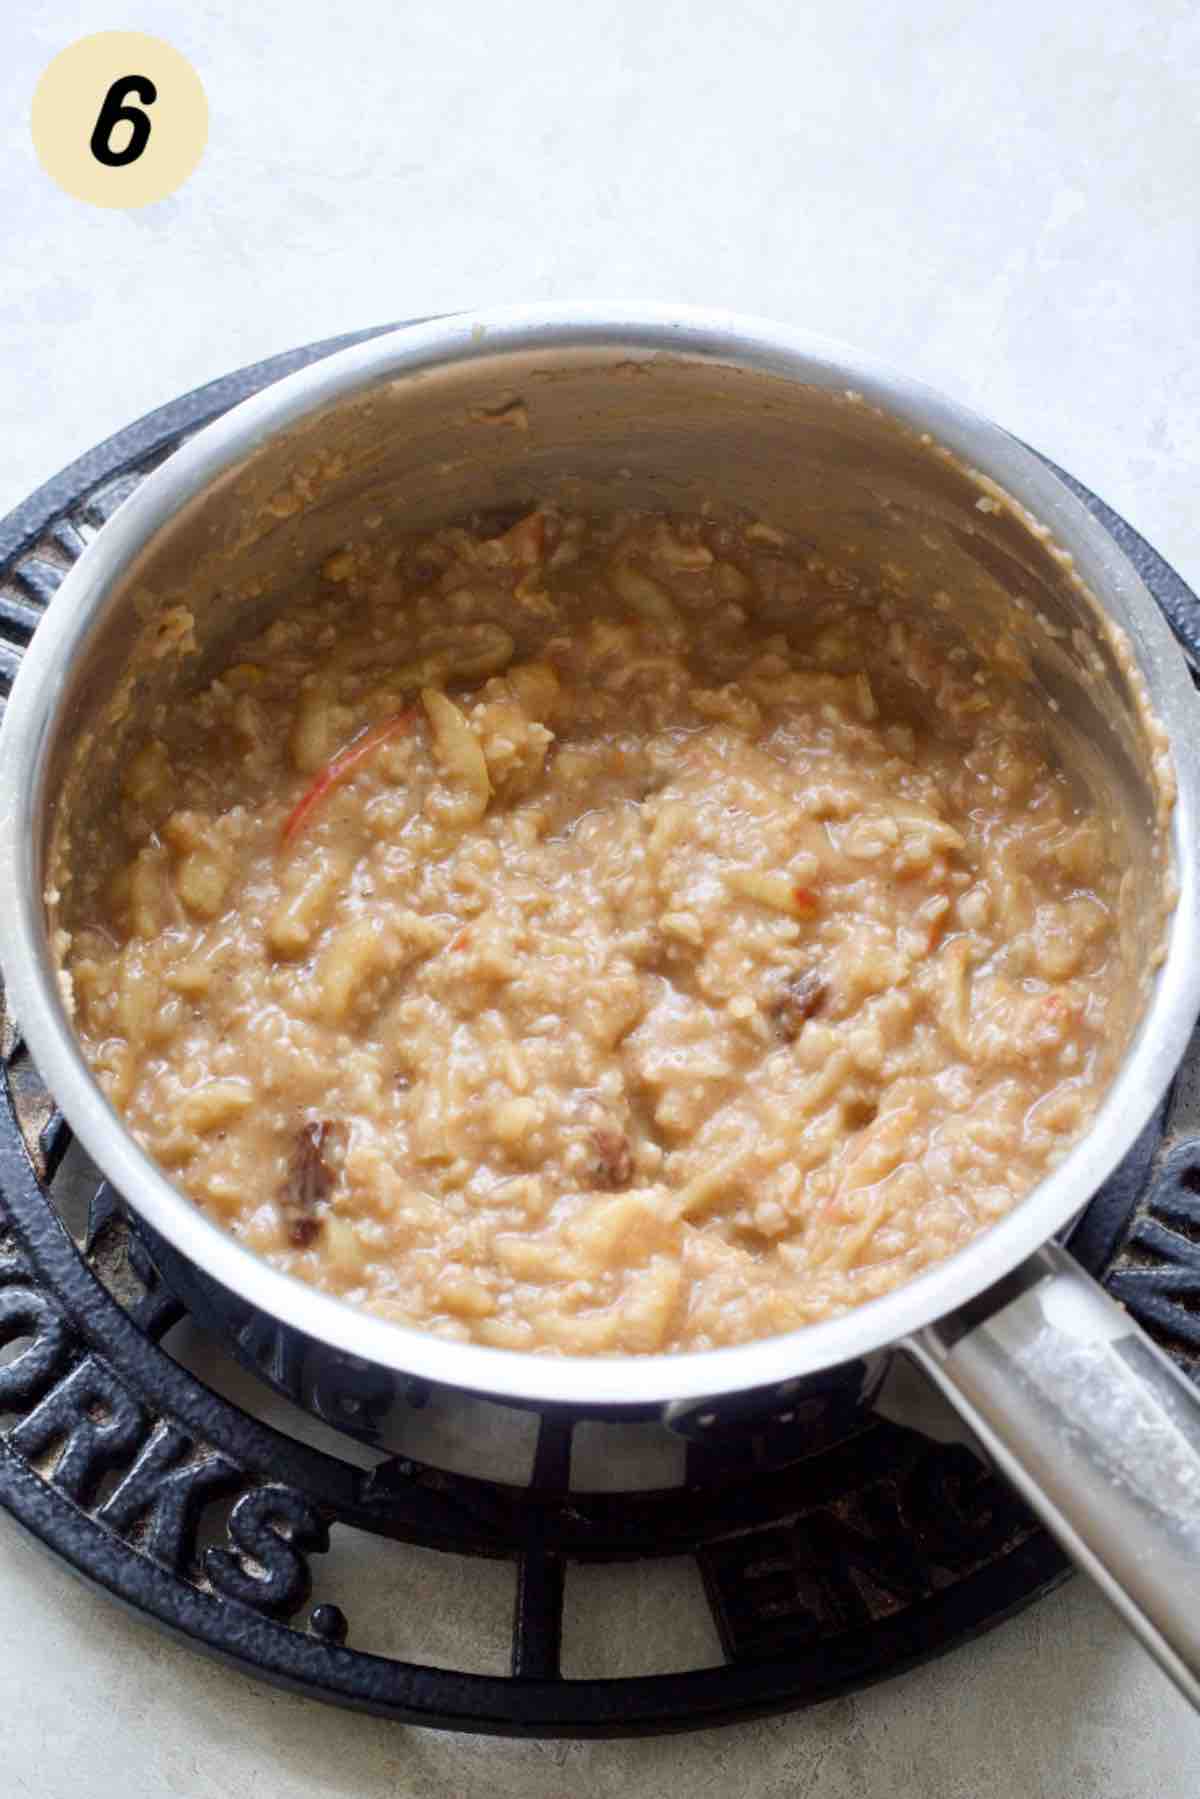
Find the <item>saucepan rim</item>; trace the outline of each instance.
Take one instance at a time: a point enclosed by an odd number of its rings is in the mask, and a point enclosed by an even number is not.
[[[496,308],[399,328],[301,369],[232,409],[184,445],[142,483],[67,574],[22,662],[0,731],[0,892],[0,953],[10,1005],[37,1065],[82,1144],[128,1203],[181,1255],[248,1305],[336,1351],[400,1374],[510,1402],[604,1408],[643,1408],[773,1387],[896,1344],[986,1290],[1063,1228],[1116,1166],[1145,1125],[1183,1056],[1200,1004],[1200,895],[1194,846],[1200,841],[1200,703],[1166,621],[1123,552],[1060,480],[1012,436],[961,405],[850,347],[787,325],[698,307],[593,301]],[[737,1347],[638,1357],[559,1357],[454,1342],[372,1315],[276,1269],[203,1215],[140,1148],[94,1082],[65,1012],[46,928],[39,857],[49,761],[68,666],[103,620],[105,602],[132,561],[181,508],[267,439],[334,402],[374,387],[477,357],[595,350],[707,360],[788,377],[804,385],[854,391],[944,446],[1013,495],[1070,554],[1099,604],[1127,631],[1173,753],[1178,794],[1170,829],[1179,899],[1169,922],[1165,954],[1141,1027],[1088,1132],[1023,1201],[965,1248],[890,1293],[840,1317]]]

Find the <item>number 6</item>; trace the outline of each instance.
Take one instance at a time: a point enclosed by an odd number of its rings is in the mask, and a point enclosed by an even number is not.
[[[106,93],[90,139],[90,149],[96,160],[108,167],[121,167],[133,163],[143,154],[150,135],[151,121],[142,109],[121,104],[131,93],[146,106],[157,99],[157,88],[149,78],[137,75],[129,75],[115,79]],[[114,129],[121,122],[127,122],[131,128],[129,138],[122,148],[114,150],[111,141]]]

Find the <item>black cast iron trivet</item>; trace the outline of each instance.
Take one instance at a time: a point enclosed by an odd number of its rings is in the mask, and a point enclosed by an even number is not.
[[[689,1451],[683,1484],[654,1490],[582,1491],[569,1485],[574,1422],[558,1412],[541,1416],[529,1485],[478,1478],[405,1455],[330,1454],[266,1424],[212,1391],[161,1345],[181,1313],[128,1228],[112,1192],[92,1175],[86,1226],[71,1234],[51,1191],[72,1141],[11,1025],[4,1026],[0,1120],[0,1502],[55,1555],[142,1613],[245,1670],[310,1695],[414,1723],[513,1735],[618,1736],[704,1726],[806,1705],[861,1687],[963,1643],[1044,1593],[1068,1572],[1063,1555],[1020,1503],[968,1450],[875,1414],[839,1431],[809,1418]],[[375,332],[364,332],[277,357],[202,388],[141,420],[80,459],[0,523],[0,691],[6,690],[47,601],[85,544],[143,477],[196,429],[283,374]],[[509,1675],[483,1674],[398,1660],[354,1648],[354,1618],[332,1599],[311,1608],[314,1562],[349,1527],[377,1538],[378,1578],[386,1582],[389,1540],[514,1564],[516,1596]],[[1191,1374],[1200,1369],[1200,1150],[1166,1105],[1076,1227],[1070,1246]],[[564,1582],[572,1565],[628,1563],[630,1578],[666,1556],[698,1563],[725,1659],[722,1665],[619,1679],[562,1677]],[[1138,567],[1198,667],[1200,603],[1155,552],[1102,502],[1065,477]],[[421,1610],[439,1608],[436,1567]]]

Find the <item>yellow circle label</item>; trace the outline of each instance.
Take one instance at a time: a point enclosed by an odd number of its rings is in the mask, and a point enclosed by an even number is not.
[[[84,37],[57,55],[42,74],[32,100],[32,136],[42,168],[69,194],[94,205],[109,208],[137,208],[171,195],[195,169],[205,146],[208,129],[208,105],[201,81],[187,59],[163,40],[141,33],[112,31]]]

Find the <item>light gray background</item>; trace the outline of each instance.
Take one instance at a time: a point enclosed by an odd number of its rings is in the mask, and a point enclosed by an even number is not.
[[[956,393],[1053,456],[1119,507],[1191,580],[1200,584],[1200,227],[1200,10],[1189,0],[885,3],[597,4],[256,0],[254,5],[141,0],[135,14],[97,4],[18,5],[5,28],[1,122],[0,511],[103,436],[182,390],[289,345],[372,323],[474,303],[602,295],[706,301],[770,314],[849,339]],[[4,1525],[0,1536],[0,1783],[48,1799],[346,1795],[380,1796],[753,1795],[755,1799],[1194,1799],[1200,1788],[1200,1725],[1081,1581],[950,1661],[815,1713],[691,1739],[591,1746],[493,1744],[386,1727],[279,1696],[204,1663],[84,1592]],[[132,27],[162,34],[194,61],[210,95],[211,141],[198,171],[175,198],[130,216],[92,211],[55,190],[34,163],[27,129],[30,91],[52,54],[87,31]]]

